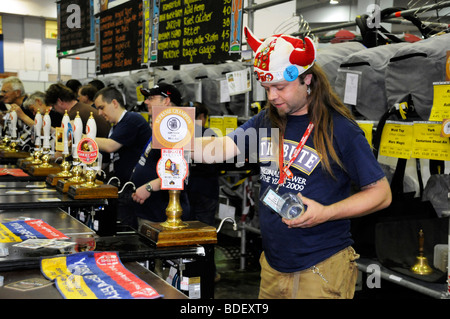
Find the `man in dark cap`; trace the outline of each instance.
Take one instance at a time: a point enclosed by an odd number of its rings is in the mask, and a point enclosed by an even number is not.
[[[143,88],[140,89],[145,98],[146,98],[144,103],[147,105],[149,117],[149,121],[151,124],[152,112],[152,106],[170,106],[168,105],[177,106],[181,106],[182,100],[181,94],[178,89],[174,86],[166,83],[161,82],[156,85],[151,89]]]
[[[168,191],[161,190],[161,180],[158,176],[156,166],[161,157],[161,150],[152,148],[151,137],[135,167],[130,179],[134,184],[136,188],[135,192],[132,194],[133,204],[128,207],[129,214],[136,214],[140,226],[142,221],[161,222],[166,221],[166,216],[165,211],[168,205],[169,197]],[[148,108],[150,117],[152,106],[164,106],[168,107],[175,106],[181,106],[181,94],[175,86],[164,83],[160,83],[151,89],[141,89],[141,93],[147,98],[145,102]],[[183,211],[183,220],[188,219],[189,213],[189,206],[186,191],[182,191],[180,195],[180,200]]]

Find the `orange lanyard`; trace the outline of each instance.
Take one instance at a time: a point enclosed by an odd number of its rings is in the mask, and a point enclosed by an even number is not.
[[[284,137],[282,137],[282,141],[280,144],[279,158],[280,172],[280,176],[277,189],[285,183],[286,178],[292,179],[293,175],[289,168],[296,159],[300,153],[311,133],[314,127],[314,123],[310,122],[304,134],[299,143],[295,149],[292,157],[286,166],[284,163],[283,149],[284,141]]]

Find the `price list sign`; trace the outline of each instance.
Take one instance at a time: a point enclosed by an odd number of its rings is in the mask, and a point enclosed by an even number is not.
[[[432,121],[441,121],[444,119],[450,119],[450,82],[434,82],[433,85],[434,91],[433,100],[433,104],[430,115],[429,120]]]
[[[62,0],[57,3],[58,17],[58,44],[57,51],[62,54],[66,51],[80,49],[94,44],[91,41],[91,9],[90,0]]]
[[[141,61],[142,63],[143,35],[143,9],[141,0],[131,0],[106,11],[102,11],[99,15],[99,53],[100,57],[97,67],[97,73],[103,74],[117,72],[133,70],[142,68]]]
[[[407,159],[411,158],[412,145],[413,127],[413,123],[406,123],[391,121],[386,121],[381,137],[379,154],[385,156]]]
[[[412,157],[416,158],[420,158],[446,161],[450,160],[450,145],[448,137],[440,137],[441,123],[425,122],[414,122],[414,127],[413,150]]]
[[[195,63],[214,63],[238,59],[240,56],[239,51],[231,54],[230,39],[234,34],[241,34],[241,16],[237,15],[233,0],[214,1],[208,0],[159,0],[159,7],[153,9],[153,21],[157,24],[157,28],[153,28],[152,37],[152,65],[175,65]],[[242,15],[242,10],[236,11]]]

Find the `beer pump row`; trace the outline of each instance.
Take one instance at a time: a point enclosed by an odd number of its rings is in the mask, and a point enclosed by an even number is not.
[[[17,133],[17,113],[13,110],[6,115],[7,131],[0,147],[3,157],[18,157],[17,166],[32,176],[41,176],[46,177],[46,182],[62,193],[67,193],[75,199],[82,198],[118,198],[118,188],[96,179],[97,173],[101,171],[102,156],[95,141],[97,130],[96,123],[92,112],[86,124],[86,133],[83,137],[83,123],[78,111],[75,119],[71,121],[66,111],[63,117],[61,125],[52,132],[51,119],[47,111],[43,116],[40,112],[36,113],[34,121],[34,148],[31,154],[17,149],[18,145],[23,143]],[[62,155],[62,163],[58,165],[55,156],[59,151]],[[72,161],[68,160],[71,154]]]
[[[95,139],[97,132],[95,120],[91,114],[86,124],[86,133],[83,137],[83,123],[78,113],[72,122],[66,112],[63,117],[60,128],[55,128],[55,135],[51,134],[51,120],[47,113],[43,116],[39,113],[35,115],[34,132],[35,136],[33,154],[17,160],[18,166],[31,175],[38,176],[44,176],[48,185],[55,186],[57,191],[68,194],[72,199],[111,199],[118,198],[119,191],[117,187],[96,179],[97,173],[101,171],[101,156]],[[166,107],[153,107],[153,113],[158,120],[154,122],[154,132],[158,132],[152,140],[154,147],[161,149],[161,157],[157,165],[157,172],[161,180],[161,191],[169,191],[169,200],[166,210],[166,222],[157,222],[145,221],[140,229],[140,233],[155,243],[157,247],[179,246],[199,244],[215,244],[217,240],[216,229],[199,221],[181,221],[182,209],[180,202],[180,193],[183,188],[189,167],[184,157],[183,148],[191,149],[193,144],[195,108]],[[174,142],[171,134],[168,133],[168,126],[160,123],[184,122],[184,125],[176,126],[176,136],[179,142]],[[12,119],[9,124],[10,136],[2,141],[17,140],[17,135],[14,127],[15,123]],[[62,162],[59,166],[54,159],[56,152],[62,152]],[[122,186],[122,191],[124,188],[129,182]],[[14,120],[14,113],[10,116]],[[6,141],[2,147],[6,148]],[[167,163],[174,163],[168,167]],[[177,167],[174,171],[171,166]]]

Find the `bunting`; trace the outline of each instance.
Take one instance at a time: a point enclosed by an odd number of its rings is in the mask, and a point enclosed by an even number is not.
[[[16,242],[20,242],[29,239],[66,239],[70,238],[46,223],[40,219],[31,219],[29,220],[19,220],[0,224],[0,243]]]
[[[123,266],[116,252],[96,252],[90,251],[59,257],[42,259],[41,264],[41,272],[46,278],[55,282],[57,288],[65,299],[135,299],[142,298],[151,299],[163,297],[158,292]]]

